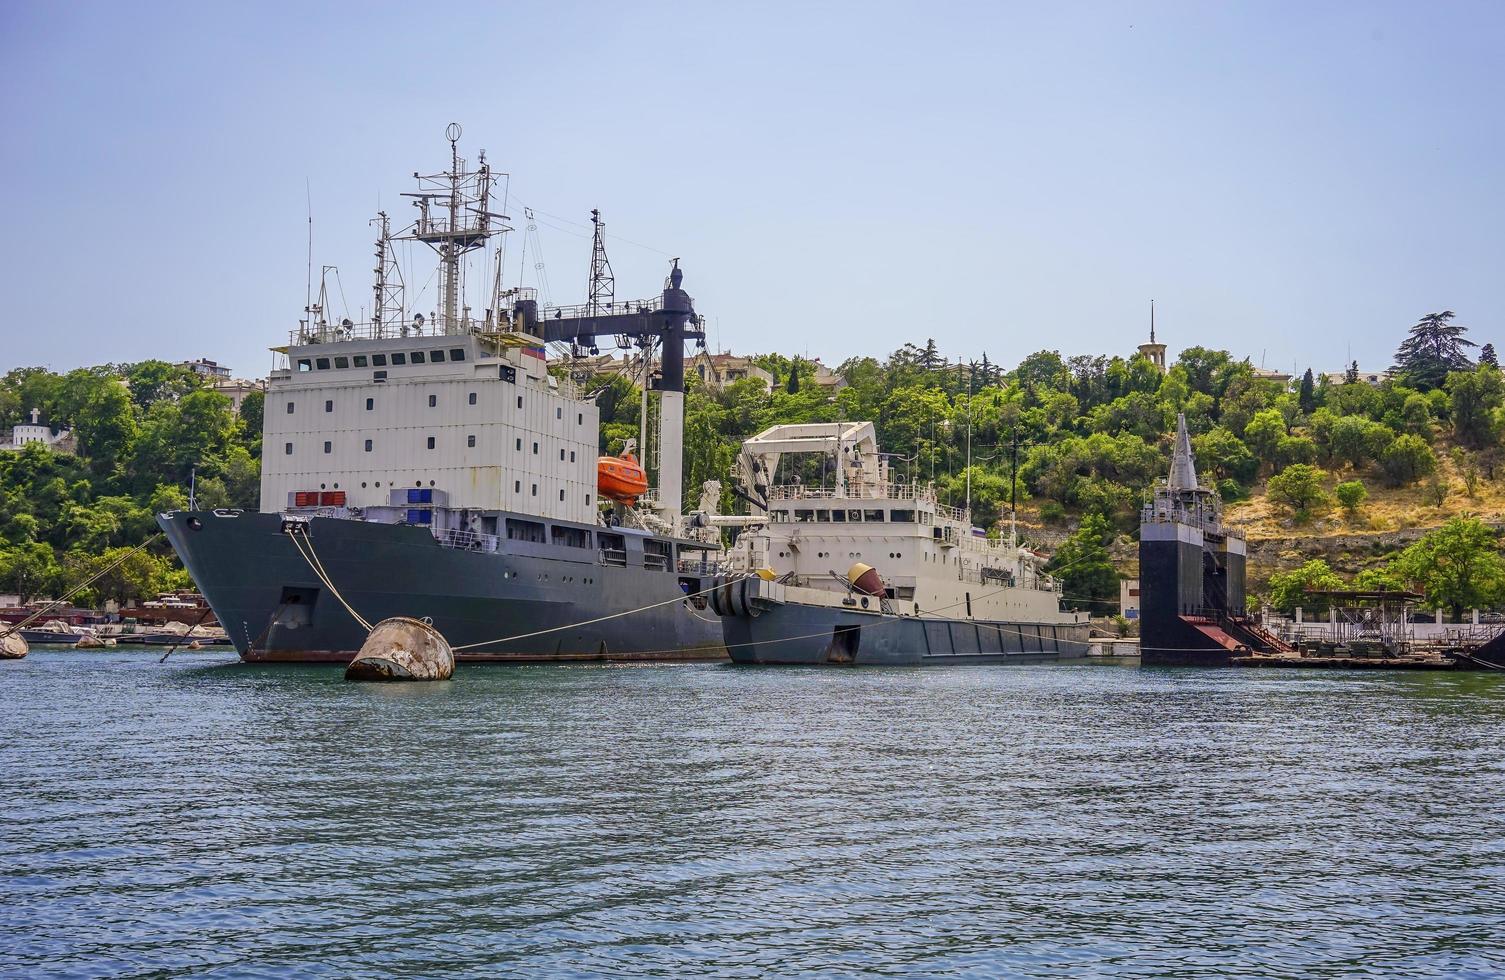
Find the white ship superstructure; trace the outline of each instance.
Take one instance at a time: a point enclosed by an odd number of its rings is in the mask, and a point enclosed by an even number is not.
[[[1060,585],[1043,570],[1043,559],[1009,538],[995,541],[971,525],[969,511],[939,502],[933,485],[893,480],[870,421],[775,426],[744,443],[737,476],[755,511],[750,517],[710,517],[714,523],[744,526],[730,561],[732,573],[712,595],[712,607],[720,614],[732,659],[752,663],[920,664],[1049,660],[1086,651],[1087,615],[1060,611]],[[800,471],[785,458],[812,454],[824,461],[821,483],[779,476]]]
[[[1059,609],[1060,585],[1041,568],[1045,561],[1013,540],[992,540],[971,524],[967,510],[940,503],[933,484],[892,481],[888,459],[879,453],[872,422],[777,425],[745,442],[739,464],[741,482],[766,498],[766,518],[748,527],[738,539],[736,564],[747,570],[768,569],[785,587],[817,591],[841,599],[849,598],[848,569],[858,562],[878,569],[893,609],[910,614],[926,612],[969,618],[1056,617]],[[783,456],[813,453],[837,462],[829,486],[775,482]]]

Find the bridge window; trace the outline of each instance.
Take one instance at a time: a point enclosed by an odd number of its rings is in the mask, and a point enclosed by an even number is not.
[[[425,356],[423,351],[414,351],[410,353],[410,363],[414,365],[425,364]]]
[[[299,358],[297,362],[297,370],[300,372],[307,372],[312,370],[312,360],[309,358]]]
[[[368,359],[367,355],[354,355],[352,362],[354,367],[359,368],[363,368],[368,367]]]
[[[810,509],[796,509],[794,512],[794,522],[799,523],[812,522],[814,519],[814,511]]]
[[[883,522],[885,518],[885,512],[881,509],[876,509],[872,510],[864,510],[863,514],[865,522]]]
[[[349,367],[349,359],[345,356],[336,356],[334,359],[334,367],[337,369],[345,369]]]
[[[407,363],[406,358],[406,354],[401,352],[394,352],[391,356],[391,362],[393,366],[403,366]]]
[[[330,369],[330,359],[326,357],[321,357],[315,359],[315,365],[318,370],[326,370]]]
[[[371,355],[371,362],[373,367],[383,367],[387,365],[387,355],[382,353],[378,353]]]
[[[890,521],[898,523],[915,523],[915,510],[907,510],[895,509],[890,512]]]
[[[464,361],[466,358],[465,350],[463,348],[449,349],[449,359],[452,361]]]
[[[445,350],[434,350],[429,352],[429,358],[432,363],[441,363],[445,361]]]
[[[817,509],[815,513],[815,521],[821,523],[830,522],[829,511],[822,509]]]

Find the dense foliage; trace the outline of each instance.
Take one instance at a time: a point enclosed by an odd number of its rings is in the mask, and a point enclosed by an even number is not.
[[[153,535],[155,512],[186,506],[190,481],[196,477],[197,504],[203,507],[256,506],[259,481],[261,397],[248,398],[237,416],[228,397],[203,387],[200,377],[187,369],[156,360],[133,364],[83,368],[60,375],[38,368],[18,368],[0,378],[0,429],[9,429],[36,408],[53,427],[71,427],[77,442],[77,455],[53,451],[39,444],[0,454],[0,588],[26,597],[59,593]],[[146,597],[190,584],[161,540],[129,559],[78,598],[83,602]]]

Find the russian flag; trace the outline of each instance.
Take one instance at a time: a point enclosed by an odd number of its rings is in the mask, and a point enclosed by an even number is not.
[[[527,355],[535,357],[541,360],[546,360],[546,352],[544,347],[540,346],[528,346],[523,348],[523,353]]]

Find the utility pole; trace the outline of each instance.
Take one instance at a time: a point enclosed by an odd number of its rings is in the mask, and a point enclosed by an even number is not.
[[[1018,453],[1019,443],[1017,425],[1011,431],[1011,458],[1010,519],[1010,550],[1017,552],[1017,483]]]

